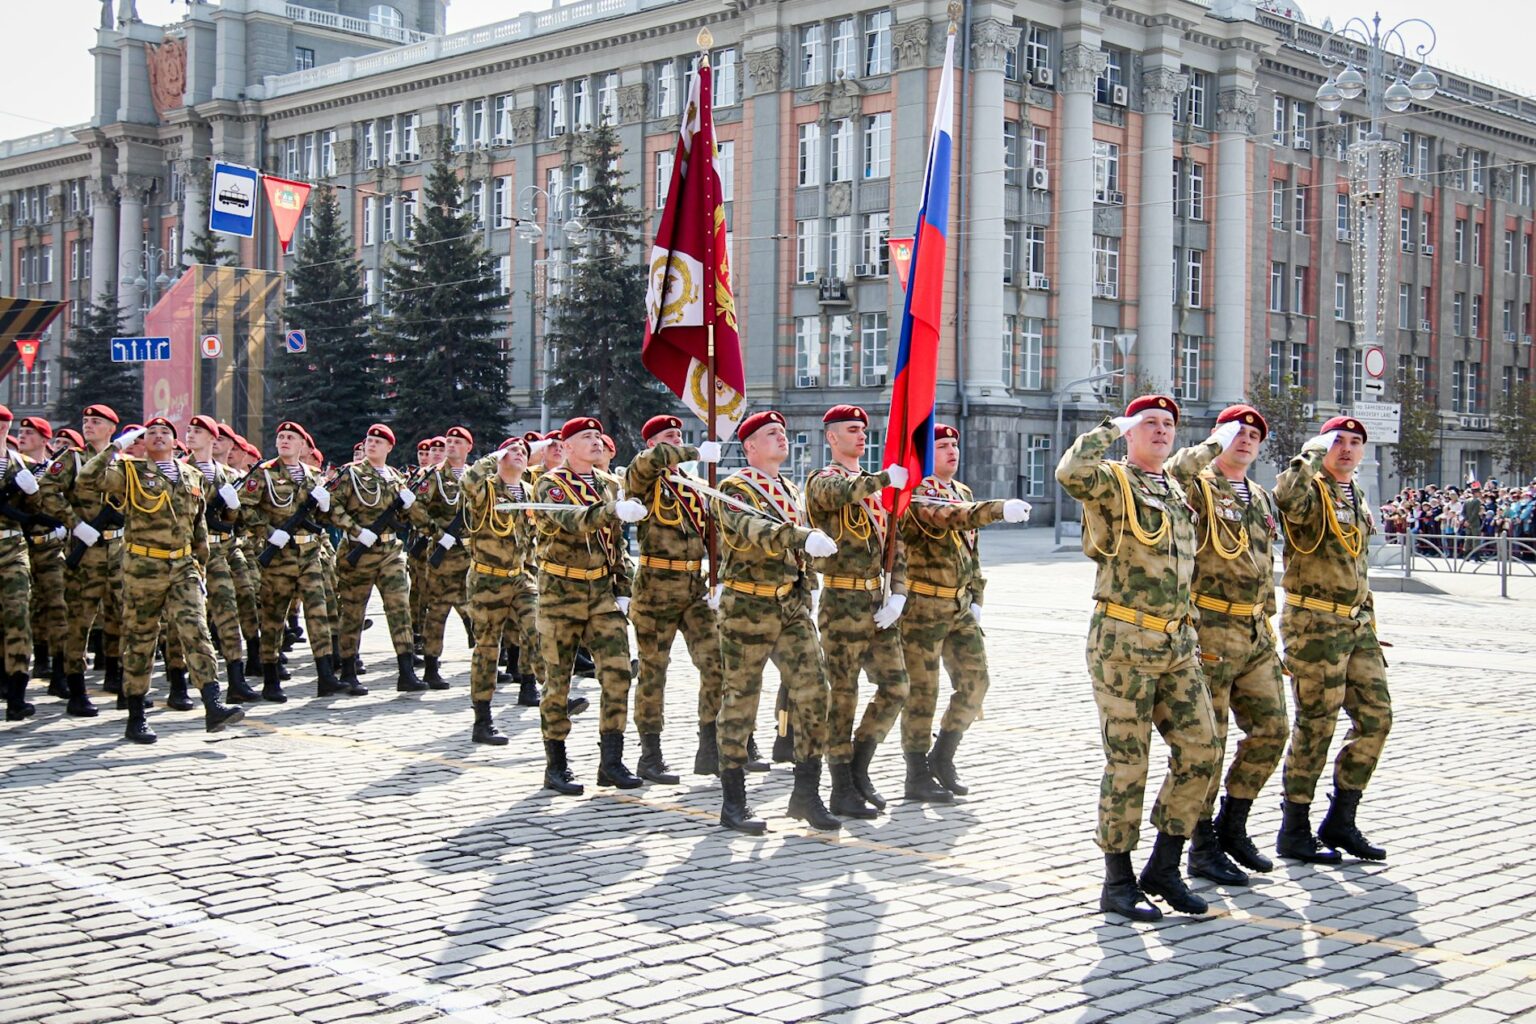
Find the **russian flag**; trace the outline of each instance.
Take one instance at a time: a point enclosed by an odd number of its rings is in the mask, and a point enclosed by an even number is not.
[[[933,121],[921,206],[918,213],[895,362],[892,402],[882,465],[900,464],[910,471],[906,488],[887,488],[883,503],[897,516],[904,512],[918,483],[933,472],[935,404],[947,244],[953,111],[953,57],[956,30],[951,24]]]

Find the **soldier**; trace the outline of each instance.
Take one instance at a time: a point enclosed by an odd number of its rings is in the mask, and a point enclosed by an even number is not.
[[[39,526],[28,531],[32,587],[31,621],[34,652],[34,676],[49,680],[48,693],[56,698],[68,698],[65,675],[65,641],[67,622],[67,609],[64,593],[64,541],[49,539],[55,528]],[[40,417],[24,417],[19,423],[16,437],[18,451],[32,463],[47,493],[58,494],[49,484],[51,461],[48,446],[53,436],[52,424]]]
[[[907,602],[905,547],[897,542],[893,570],[887,581],[883,563],[888,517],[880,498],[884,487],[905,488],[907,469],[894,464],[878,475],[863,471],[860,462],[867,445],[868,414],[856,405],[837,405],[824,414],[825,437],[833,462],[810,476],[804,488],[808,522],[836,542],[836,554],[813,563],[823,582],[817,621],[828,680],[827,759],[832,769],[831,813],[840,817],[875,818],[886,803],[869,778],[868,771],[876,747],[890,730],[907,699],[908,685],[899,630],[893,629]],[[877,688],[854,734],[854,716],[861,667]]]
[[[683,445],[681,420],[668,414],[649,418],[640,432],[647,447],[633,458],[625,474],[625,495],[643,503],[650,514],[637,526],[640,554],[630,615],[635,628],[640,665],[635,697],[635,719],[642,751],[636,770],[644,780],[673,785],[680,779],[670,772],[661,749],[665,684],[674,638],[681,629],[690,656],[699,674],[698,743],[694,766],[695,775],[718,775],[717,725],[722,679],[718,625],[702,570],[706,553],[707,509],[699,493],[666,479],[685,461],[719,462],[721,447],[717,441],[704,441],[697,447]]]
[[[204,479],[190,464],[173,459],[175,428],[165,417],[154,417],[141,429],[124,433],[110,448],[97,453],[81,468],[79,481],[121,501],[126,521],[123,554],[124,600],[127,609],[124,690],[129,714],[124,738],[136,743],[154,743],[157,737],[145,721],[144,695],[148,689],[155,645],[163,622],[181,638],[191,676],[203,699],[206,732],[217,732],[243,718],[243,709],[221,704],[216,669],[204,611],[201,568],[207,557]],[[131,446],[141,434],[145,444],[146,459],[116,454]]]
[[[414,663],[419,660],[423,645],[422,625],[427,589],[427,569],[426,565],[427,542],[413,520],[409,528],[409,538],[405,546],[410,587],[410,606],[412,625]],[[439,437],[427,437],[417,443],[417,462],[418,472],[414,475],[418,481],[426,479],[431,469],[441,461],[443,439]]]
[[[1319,863],[1339,862],[1338,849],[1364,860],[1384,860],[1386,851],[1368,841],[1356,826],[1357,806],[1377,764],[1392,723],[1392,710],[1368,577],[1369,539],[1375,528],[1368,504],[1353,476],[1364,455],[1367,432],[1360,420],[1342,416],[1328,420],[1280,475],[1275,493],[1286,531],[1283,585],[1286,595],[1281,628],[1292,685],[1295,719],[1283,770],[1283,821],[1276,847],[1281,856]],[[1314,838],[1308,814],[1342,707],[1353,726],[1335,760],[1331,804]]]
[[[737,429],[748,464],[722,482],[721,491],[735,500],[731,504],[716,498],[715,509],[724,552],[721,570],[720,625],[724,681],[719,726],[719,763],[723,795],[720,821],[727,828],[758,836],[766,831],[766,822],[754,817],[746,801],[744,766],[760,700],[763,667],[771,656],[788,685],[794,737],[794,785],[787,813],[819,830],[838,830],[842,821],[830,814],[818,793],[826,733],[827,682],[811,613],[813,575],[807,559],[828,557],[838,552],[837,544],[821,530],[803,524],[800,496],[793,484],[778,474],[790,453],[783,416],[771,410],[748,415]]]
[[[412,521],[427,533],[443,551],[433,555],[440,560],[434,566],[429,557],[425,564],[425,589],[422,625],[425,665],[423,680],[432,689],[446,689],[449,685],[440,674],[440,659],[443,651],[446,622],[450,611],[456,611],[467,624],[466,583],[470,557],[460,543],[464,534],[460,482],[466,468],[466,460],[473,447],[473,436],[467,428],[455,425],[444,433],[444,459],[417,487],[418,502],[411,509]]]
[[[985,581],[981,573],[976,530],[994,522],[1026,523],[1031,507],[1019,498],[976,502],[970,488],[955,478],[961,452],[957,429],[940,423],[935,428],[934,472],[918,486],[900,525],[906,551],[908,606],[902,619],[901,638],[910,691],[902,715],[902,741],[907,770],[904,797],[910,800],[945,803],[970,791],[958,778],[953,759],[964,732],[981,713],[983,699],[989,687],[989,674],[981,623]],[[936,712],[941,658],[947,668],[954,692],[943,716],[937,742],[932,737],[932,721]]]
[[[121,628],[123,622],[121,564],[122,512],[93,489],[79,484],[78,475],[86,459],[108,448],[119,419],[117,412],[100,402],[84,408],[80,427],[85,446],[54,464],[49,475],[68,502],[70,515],[65,518],[74,539],[69,557],[76,563],[71,568],[66,560],[65,590],[68,613],[66,640],[66,684],[70,694],[69,715],[91,717],[95,712],[84,687],[85,656],[93,623],[103,631],[103,686],[109,693],[122,693]]]
[[[239,627],[247,642],[242,663],[242,675],[259,667],[259,614],[256,578],[245,552],[245,532],[237,514],[235,530],[220,547],[233,581]],[[222,468],[226,477],[237,484],[237,491],[251,468],[260,461],[259,452],[252,454],[250,445],[226,423],[220,422],[212,446],[213,459]],[[234,699],[226,693],[226,700]]]
[[[369,593],[378,587],[397,660],[397,692],[420,692],[427,686],[417,677],[413,662],[409,583],[399,532],[417,497],[404,476],[386,464],[395,443],[395,433],[384,423],[368,427],[363,445],[363,459],[345,466],[335,485],[334,501],[361,525],[354,538],[343,542],[336,566],[341,619],[339,629],[339,661],[341,678],[353,695],[367,692],[356,674],[356,663]],[[381,533],[374,526],[387,526]]]
[[[31,573],[27,545],[27,532],[35,528],[33,515],[42,511],[45,498],[40,494],[41,486],[34,469],[41,469],[25,455],[12,449],[10,431],[14,417],[9,409],[0,404],[0,605],[0,641],[3,645],[3,666],[7,721],[20,721],[33,716],[36,708],[25,700],[29,677],[29,657],[31,653]],[[57,543],[66,536],[64,525],[47,526],[46,538]]]
[[[1268,872],[1273,865],[1250,840],[1245,826],[1249,809],[1283,754],[1287,725],[1282,673],[1269,618],[1275,611],[1272,541],[1277,537],[1277,515],[1269,493],[1246,476],[1268,432],[1267,421],[1249,405],[1233,405],[1220,412],[1210,439],[1179,451],[1167,462],[1166,469],[1191,498],[1198,520],[1192,601],[1200,611],[1198,638],[1215,720],[1218,759],[1189,848],[1189,873],[1222,884],[1247,885],[1249,877],[1228,859],[1229,855],[1250,870]],[[1227,774],[1220,815],[1212,817],[1221,787],[1220,758],[1225,752],[1229,708],[1243,734]]]
[[[1143,894],[1159,896],[1182,913],[1204,914],[1208,904],[1189,890],[1180,873],[1180,855],[1197,822],[1218,758],[1210,696],[1200,672],[1190,589],[1194,570],[1195,528],[1184,490],[1162,468],[1172,450],[1179,410],[1172,398],[1150,394],[1131,401],[1125,413],[1080,436],[1058,464],[1057,479],[1083,506],[1083,549],[1098,565],[1093,594],[1096,604],[1088,632],[1087,659],[1094,686],[1106,762],[1101,783],[1096,841],[1105,854],[1106,871],[1100,909],[1145,922],[1163,915]],[[1151,815],[1158,837],[1139,882],[1132,872],[1130,852],[1136,847],[1148,765],[1150,730],[1155,724],[1170,749],[1169,768]],[[1126,462],[1105,460],[1106,449],[1123,434],[1127,444]]]

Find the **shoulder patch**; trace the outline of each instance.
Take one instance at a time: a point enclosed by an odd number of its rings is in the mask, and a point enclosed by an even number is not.
[[[55,461],[50,467],[48,471],[49,475],[56,475],[62,473],[63,469],[63,463]]]
[[[419,485],[417,489],[417,493],[423,495],[430,493],[431,487],[430,479]]]
[[[247,481],[245,489],[251,493],[257,492],[260,488],[260,482],[257,478],[253,477]]]
[[[566,497],[564,492],[560,487],[556,486],[550,490],[550,496],[554,501],[561,502],[566,502]]]

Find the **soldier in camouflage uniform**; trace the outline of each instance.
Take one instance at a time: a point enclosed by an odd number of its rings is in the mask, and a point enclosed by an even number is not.
[[[65,676],[65,643],[67,615],[64,593],[64,539],[49,539],[55,528],[49,524],[28,530],[30,564],[32,573],[31,619],[34,653],[34,676],[49,680],[48,692],[52,697],[67,698],[68,694]],[[56,493],[49,483],[52,458],[47,448],[54,433],[51,424],[40,417],[25,417],[19,422],[16,436],[18,451],[33,464],[45,492]]]
[[[246,532],[237,514],[235,530],[221,546],[234,586],[239,627],[246,641],[242,672],[256,670],[260,666],[259,607],[257,580],[246,553]],[[242,484],[247,474],[260,460],[260,453],[254,449],[227,424],[221,422],[212,450],[215,462],[222,466],[227,479]]]
[[[964,732],[979,715],[990,683],[981,619],[985,584],[981,571],[976,530],[997,521],[1027,522],[1030,506],[1018,499],[976,502],[970,488],[955,478],[960,456],[959,434],[952,425],[935,425],[934,472],[916,487],[900,525],[906,553],[908,604],[901,623],[901,641],[910,688],[902,718],[902,740],[907,770],[904,797],[910,800],[945,803],[970,791],[957,776],[953,759]],[[943,716],[937,741],[933,740],[932,725],[937,706],[941,658],[949,673],[953,692]]]
[[[145,438],[145,459],[117,454],[132,445],[135,431],[126,432],[111,448],[95,454],[80,471],[80,482],[121,500],[126,520],[123,559],[126,645],[124,661],[124,692],[129,710],[125,738],[135,743],[152,743],[157,738],[145,721],[144,706],[156,641],[163,623],[181,638],[191,676],[203,699],[206,732],[216,732],[244,717],[242,709],[221,704],[215,661],[205,616],[202,587],[202,566],[207,557],[204,478],[190,463],[174,459],[175,428],[165,417],[154,417],[139,432]]]
[[[1193,600],[1200,614],[1198,636],[1203,658],[1203,674],[1211,695],[1218,747],[1225,753],[1229,709],[1243,733],[1228,772],[1220,816],[1213,817],[1221,782],[1218,759],[1189,848],[1189,873],[1224,885],[1247,885],[1250,879],[1227,856],[1255,871],[1271,871],[1273,863],[1260,853],[1247,834],[1246,822],[1251,804],[1275,769],[1284,750],[1287,725],[1282,673],[1269,617],[1275,613],[1272,543],[1277,534],[1277,513],[1269,494],[1245,474],[1260,452],[1268,427],[1262,415],[1249,405],[1234,405],[1220,412],[1213,435],[1201,443],[1178,451],[1164,467],[1191,498],[1198,518]]]
[[[1330,419],[1280,476],[1274,493],[1287,534],[1283,582],[1286,593],[1281,629],[1293,691],[1295,718],[1283,772],[1284,817],[1276,848],[1283,857],[1326,863],[1339,861],[1338,849],[1365,860],[1384,860],[1386,851],[1368,841],[1356,826],[1356,808],[1378,762],[1392,723],[1392,710],[1368,577],[1369,538],[1375,527],[1367,501],[1354,476],[1365,450],[1367,431],[1360,421],[1343,416]],[[1330,809],[1313,837],[1308,813],[1342,707],[1352,726],[1335,761]]]
[[[319,561],[325,598],[324,614],[331,643],[331,668],[339,675],[341,669],[339,643],[341,621],[340,606],[336,575],[337,553],[329,531],[323,529],[319,535]],[[326,473],[324,468],[326,463],[323,452],[315,445],[312,437],[306,436],[306,449],[301,458],[306,466],[324,477],[334,477],[336,472]],[[352,695],[361,695],[367,692],[364,686],[342,682],[342,692]]]
[[[787,812],[820,830],[836,830],[842,823],[824,806],[819,789],[826,734],[827,682],[811,610],[814,576],[809,559],[834,556],[838,546],[821,530],[805,525],[800,495],[793,484],[778,474],[790,453],[783,416],[772,410],[749,415],[737,429],[748,465],[723,481],[720,490],[734,501],[714,500],[714,511],[720,527],[722,548],[720,622],[724,684],[719,722],[719,762],[723,794],[721,824],[748,834],[763,834],[767,824],[754,816],[746,801],[744,766],[761,696],[763,667],[771,657],[787,685],[794,733],[794,786]]]
[[[25,700],[31,654],[31,570],[27,545],[27,532],[39,526],[31,517],[44,511],[47,496],[42,494],[36,470],[41,472],[41,466],[8,446],[13,416],[9,409],[0,404],[0,511],[0,629],[4,663],[0,665],[5,691],[7,721],[20,721],[32,716],[36,709]],[[56,521],[47,527],[47,539],[58,542],[66,535],[64,527]]]
[[[680,629],[700,679],[698,702],[699,743],[694,766],[696,775],[718,774],[717,724],[722,680],[718,625],[702,570],[706,554],[707,512],[704,499],[695,491],[666,479],[685,461],[719,462],[720,443],[706,440],[698,448],[682,444],[682,421],[673,415],[654,416],[642,426],[641,437],[649,446],[634,457],[625,474],[625,494],[643,503],[650,512],[637,528],[640,553],[630,617],[635,629],[641,663],[635,697],[635,718],[643,752],[636,769],[642,779],[672,785],[679,781],[665,763],[660,744],[666,679],[674,639]]]
[[[411,509],[411,520],[444,551],[431,553],[440,559],[435,567],[429,557],[424,564],[426,592],[422,623],[425,663],[424,680],[431,689],[447,689],[448,685],[439,672],[448,615],[455,610],[467,625],[466,582],[471,557],[461,543],[464,535],[461,498],[461,479],[466,469],[466,460],[473,447],[473,436],[467,428],[455,425],[444,433],[444,459],[417,487],[418,502]]]
[[[1173,447],[1179,408],[1170,397],[1149,395],[1132,400],[1124,414],[1079,437],[1058,465],[1057,478],[1067,492],[1083,503],[1083,551],[1098,564],[1087,648],[1106,761],[1101,784],[1096,841],[1105,854],[1106,873],[1100,908],[1138,920],[1158,920],[1162,912],[1146,900],[1144,893],[1161,897],[1183,913],[1205,913],[1207,903],[1190,891],[1179,872],[1183,845],[1194,829],[1219,758],[1210,696],[1200,671],[1191,587],[1196,539],[1193,515],[1182,487],[1164,475],[1163,466]],[[1151,815],[1158,839],[1137,885],[1129,855],[1137,845],[1148,764],[1150,730],[1155,725],[1169,747],[1169,769]],[[1128,442],[1126,462],[1107,461],[1106,450],[1123,434]]]
[[[419,661],[423,646],[422,625],[427,593],[427,562],[428,542],[413,520],[410,525],[406,546],[407,569],[410,586],[410,606],[413,640],[413,651]],[[417,460],[418,472],[413,475],[418,485],[430,475],[430,470],[441,462],[446,440],[438,436],[421,439],[417,448]]]
[[[112,508],[100,493],[78,484],[78,474],[88,457],[108,448],[120,418],[112,408],[98,403],[86,407],[82,414],[81,432],[86,443],[84,450],[72,452],[54,464],[49,475],[69,506],[70,515],[65,519],[73,537],[85,550],[74,567],[65,566],[65,591],[68,614],[66,641],[66,684],[70,693],[70,714],[88,718],[93,711],[85,689],[85,657],[93,624],[102,628],[104,685],[108,692],[121,693],[122,667],[120,655],[123,614],[120,567],[122,527],[116,520],[122,510]]]
[[[883,564],[888,517],[880,496],[885,487],[904,488],[908,470],[895,464],[879,474],[865,473],[859,465],[867,444],[868,414],[859,406],[837,405],[825,412],[823,421],[832,463],[810,475],[804,487],[809,524],[831,537],[838,547],[834,555],[812,562],[823,582],[817,621],[828,681],[827,755],[832,781],[830,811],[835,816],[869,819],[886,805],[867,774],[876,747],[889,731],[907,700],[908,682],[901,644],[901,631],[893,628],[907,603],[905,547],[897,540],[893,570],[887,582]],[[854,723],[861,668],[876,688],[855,734]]]

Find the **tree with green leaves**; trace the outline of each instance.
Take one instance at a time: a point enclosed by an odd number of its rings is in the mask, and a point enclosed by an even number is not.
[[[1262,450],[1263,457],[1278,470],[1284,470],[1306,441],[1316,434],[1313,416],[1308,412],[1309,398],[1307,390],[1297,384],[1289,374],[1282,377],[1278,390],[1274,389],[1267,373],[1257,372],[1250,382],[1246,401],[1263,415],[1269,427],[1267,438]]]
[[[194,237],[192,244],[184,247],[183,256],[190,259],[192,263],[213,266],[236,266],[238,261],[236,255],[224,248],[222,237],[204,225]]]
[[[339,202],[333,189],[322,185],[311,195],[312,227],[300,244],[289,276],[294,288],[285,305],[286,327],[305,330],[308,350],[300,355],[279,351],[269,356],[265,378],[269,426],[288,418],[305,425],[330,462],[349,462],[353,445],[362,439],[368,426],[379,419],[382,403],[381,374],[377,343],[371,333],[359,259],[355,257],[350,234],[342,221]]]
[[[1497,420],[1497,431],[1492,444],[1492,452],[1498,463],[1506,467],[1514,482],[1521,483],[1536,478],[1536,389],[1527,381],[1515,385],[1508,394],[1501,399]]]
[[[395,378],[393,420],[415,434],[438,433],[455,424],[468,427],[482,446],[499,444],[509,423],[506,413],[507,363],[497,339],[506,330],[508,299],[499,286],[478,226],[464,203],[462,184],[455,169],[440,156],[427,176],[421,217],[413,223],[414,237],[400,240],[386,268],[383,298],[390,308],[379,327],[379,343],[394,356],[389,368]]]
[[[596,128],[588,140],[585,162],[590,174],[588,187],[576,194],[576,206],[587,237],[571,246],[573,255],[559,295],[550,301],[549,366],[545,399],[561,416],[588,415],[599,418],[617,446],[621,463],[641,446],[640,428],[649,417],[674,409],[674,397],[641,363],[647,270],[639,257],[644,214],[629,201],[632,188],[624,187],[617,166],[619,140],[610,126]]]
[[[143,364],[112,361],[111,340],[123,335],[123,317],[113,294],[104,291],[100,299],[85,309],[83,315],[77,317],[75,331],[60,360],[63,384],[51,414],[54,421],[66,425],[77,424],[82,410],[90,404],[106,404],[119,413],[125,423],[140,417],[143,407]]]
[[[1394,384],[1394,397],[1400,405],[1399,440],[1392,447],[1393,467],[1407,487],[1426,483],[1432,469],[1438,466],[1440,447],[1438,442],[1440,425],[1439,415],[1433,398],[1415,373],[1399,373]]]

